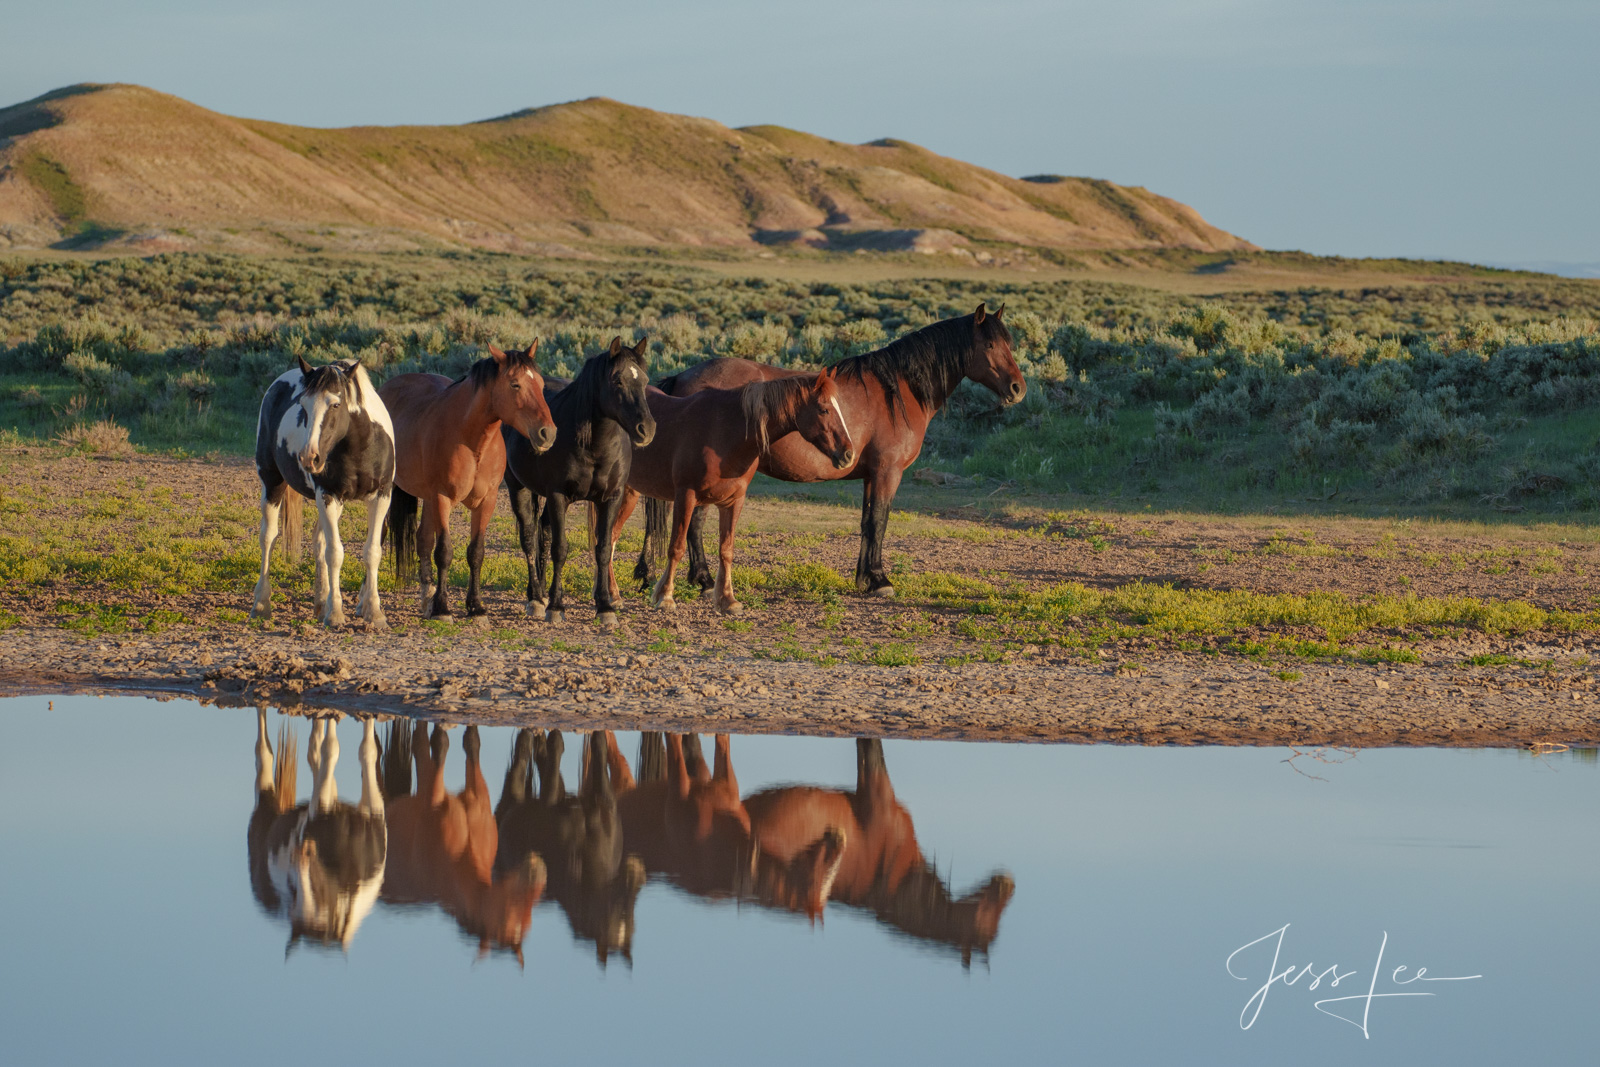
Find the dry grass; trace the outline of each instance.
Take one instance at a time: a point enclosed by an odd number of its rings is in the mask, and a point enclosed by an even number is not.
[[[110,418],[91,422],[78,422],[60,432],[56,439],[58,443],[69,448],[95,454],[117,455],[130,453],[134,451],[128,430]]]

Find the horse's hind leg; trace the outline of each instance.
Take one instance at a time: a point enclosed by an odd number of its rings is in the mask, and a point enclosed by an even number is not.
[[[337,783],[335,777],[335,769],[339,753],[339,746],[335,720],[318,718],[318,722],[326,724],[320,745],[320,756],[314,770],[314,783],[311,816],[333,810],[337,803]]]
[[[712,590],[716,584],[715,579],[710,570],[704,546],[703,533],[704,518],[707,507],[697,507],[690,522],[688,537],[689,568],[687,574],[688,580],[700,586],[703,593]]]
[[[508,474],[505,481],[521,547],[527,568],[527,577],[525,610],[529,615],[542,616],[545,604],[541,573],[536,572],[539,532],[539,498],[533,491],[515,480]]]
[[[446,596],[449,569],[452,559],[453,551],[450,539],[449,522],[451,503],[446,497],[436,496],[424,502],[424,528],[429,526],[428,518],[431,514],[434,533],[432,540],[421,540],[425,551],[431,554],[438,584],[430,586],[431,595],[424,612],[428,617],[449,617],[451,613]]]
[[[259,579],[254,591],[253,603],[250,618],[271,619],[270,595],[271,591],[269,571],[271,550],[279,535],[280,523],[284,512],[286,494],[291,491],[285,483],[281,481],[275,486],[270,488],[263,481],[260,504],[260,533],[261,563]]]
[[[368,503],[368,534],[364,550],[365,578],[357,608],[359,616],[365,620],[369,628],[379,630],[387,628],[386,620],[381,607],[378,588],[378,574],[381,561],[383,531],[392,496],[391,491],[384,491],[375,495]]]
[[[257,738],[255,747],[256,769],[256,787],[258,795],[267,794],[273,792],[273,780],[274,758],[268,739],[265,707],[257,706]]]
[[[743,500],[742,496],[728,504],[719,506],[720,541],[719,546],[719,568],[714,603],[717,609],[727,614],[741,614],[744,608],[735,597],[732,582],[732,576],[734,535],[742,507]]]
[[[361,792],[359,807],[361,811],[370,815],[380,816],[384,815],[384,799],[379,780],[378,759],[378,747],[375,735],[375,719],[370,716],[363,716],[363,734],[359,752],[361,764]]]
[[[899,472],[880,471],[876,477],[864,481],[861,538],[856,575],[857,590],[872,596],[893,597],[895,592],[883,566],[883,553],[890,511],[900,480]]]
[[[497,502],[497,495],[489,494],[481,505],[471,512],[470,527],[470,537],[467,555],[469,570],[469,579],[466,603],[466,612],[469,617],[484,616],[488,610],[482,604],[480,592],[481,570],[485,553],[486,532]]]

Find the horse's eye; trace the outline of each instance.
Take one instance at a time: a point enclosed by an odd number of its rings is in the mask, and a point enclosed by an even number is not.
[[[512,385],[512,389],[515,391],[520,391],[522,387],[520,383],[515,383],[515,381]]]

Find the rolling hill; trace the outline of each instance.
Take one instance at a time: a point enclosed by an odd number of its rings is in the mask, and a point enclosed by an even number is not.
[[[0,110],[0,247],[210,248],[265,251],[316,246],[349,250],[463,246],[558,256],[640,246],[716,248],[799,245],[830,249],[941,252],[984,257],[995,249],[1072,250],[1149,249],[1251,251],[1252,244],[1207,224],[1193,208],[1145,190],[1093,179],[1046,176],[1015,179],[893,139],[854,146],[771,125],[731,129],[710,120],[662,113],[601,98],[537,108],[467,125],[315,129],[226,116],[141,86],[88,84],[70,87]]]

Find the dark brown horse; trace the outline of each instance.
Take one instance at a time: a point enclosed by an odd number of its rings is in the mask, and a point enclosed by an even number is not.
[[[826,833],[843,831],[846,845],[828,896],[832,899],[872,911],[878,919],[918,938],[954,946],[968,965],[975,950],[985,954],[997,934],[1000,919],[1013,894],[1015,884],[1008,875],[998,873],[965,897],[955,898],[921,852],[910,815],[896,797],[886,769],[881,740],[857,740],[857,785],[854,792],[807,786],[785,786],[761,791],[743,800],[753,835],[763,856],[782,861],[805,856]]]
[[[754,382],[737,389],[702,389],[683,399],[652,388],[647,395],[658,431],[653,445],[635,452],[620,516],[611,531],[617,536],[640,495],[673,503],[672,533],[667,564],[651,595],[654,606],[674,611],[674,578],[684,551],[691,516],[699,506],[717,505],[720,518],[720,563],[714,598],[716,609],[733,615],[742,611],[732,588],[733,537],[748,487],[770,445],[792,437],[811,453],[825,458],[837,470],[847,469],[855,460],[855,450],[841,410],[840,389],[831,370],[806,378],[785,378]],[[647,538],[646,557],[661,539]]]
[[[446,595],[448,569],[453,555],[449,535],[449,515],[459,503],[470,510],[469,577],[466,605],[468,617],[486,614],[479,592],[486,531],[494,512],[508,457],[500,428],[503,423],[525,438],[534,453],[546,452],[556,439],[555,425],[543,394],[545,384],[534,363],[537,340],[524,352],[508,354],[490,344],[490,357],[477,362],[459,380],[428,373],[399,374],[378,390],[392,419],[396,436],[394,491],[388,522],[398,578],[403,582],[417,559],[417,544],[424,546],[418,572],[424,617],[451,615]]]
[[[609,735],[596,731],[585,740],[584,768],[578,796],[567,794],[560,767],[564,744],[560,731],[519,730],[496,812],[501,844],[498,868],[513,870],[530,855],[542,855],[548,871],[548,894],[561,906],[575,935],[595,943],[597,958],[603,967],[612,953],[619,953],[631,963],[634,903],[647,875],[639,857],[624,853],[624,837],[608,767]],[[532,785],[536,765],[539,779],[537,792]]]
[[[760,472],[793,483],[857,478],[864,481],[860,547],[856,572],[857,589],[874,595],[893,596],[893,588],[882,563],[888,515],[904,471],[919,455],[928,425],[963,379],[969,378],[994,392],[1006,405],[1022,400],[1027,386],[1012,354],[1011,337],[1002,320],[1004,305],[991,314],[982,303],[972,315],[937,322],[898,339],[882,349],[836,362],[841,409],[855,446],[856,461],[841,467],[795,433],[774,441],[760,459]],[[707,388],[732,388],[756,381],[802,376],[797,372],[736,358],[711,359],[661,382],[661,389],[675,396],[687,396]],[[698,511],[688,531],[691,579],[708,589],[713,583],[705,558]],[[647,532],[652,517],[647,508]]]

